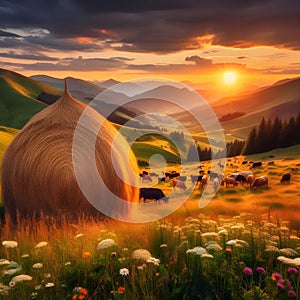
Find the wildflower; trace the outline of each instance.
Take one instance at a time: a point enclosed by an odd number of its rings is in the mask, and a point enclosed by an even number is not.
[[[67,266],[71,265],[71,262],[69,261],[65,263],[65,266]]]
[[[78,296],[76,293],[74,296],[73,294],[72,300],[76,300]]]
[[[77,239],[80,238],[84,236],[84,234],[80,233],[78,234],[73,238]]]
[[[205,253],[207,253],[206,249],[203,248],[199,246],[197,247],[196,247],[192,249],[188,249],[186,252],[186,254],[190,254],[189,253],[197,255],[201,255]]]
[[[32,277],[28,275],[22,274],[17,276],[16,276],[11,279],[11,281],[17,282],[26,281],[31,281],[32,279]]]
[[[49,282],[45,284],[45,287],[48,288],[54,287],[54,283],[50,282]]]
[[[278,273],[273,273],[272,276],[272,280],[275,280],[273,281],[277,280],[282,279],[282,275]]]
[[[123,294],[125,291],[125,287],[120,286],[118,289],[118,292],[119,294]]]
[[[152,263],[155,265],[159,265],[160,261],[159,259],[152,257],[151,257],[145,262]]]
[[[215,232],[207,232],[200,235],[203,237],[209,238],[213,237],[217,237],[217,233]]]
[[[112,247],[116,245],[116,242],[114,240],[110,239],[106,239],[102,240],[102,241],[98,243],[97,247],[97,251],[108,248]]]
[[[82,287],[79,291],[80,294],[86,296],[88,293],[87,289],[83,288]]]
[[[116,252],[112,252],[111,255],[111,259],[114,259],[117,255],[117,253]]]
[[[297,295],[295,291],[291,290],[289,291],[288,292],[288,296],[295,298],[297,297]]]
[[[231,245],[229,246],[236,245],[237,244],[236,240],[230,240],[226,242],[226,245]]]
[[[161,243],[160,248],[167,248],[168,247],[167,244],[162,244]]]
[[[9,283],[9,287],[13,288],[15,286],[16,282],[14,281],[10,281]]]
[[[11,263],[6,259],[0,259],[0,264],[1,266],[5,265],[9,265]]]
[[[287,256],[297,256],[298,254],[299,253],[291,248],[282,248],[284,249],[280,249],[280,253]]]
[[[89,258],[90,257],[90,253],[88,252],[83,252],[83,258]]]
[[[292,267],[288,269],[288,273],[292,275],[297,274],[298,274],[298,270],[295,268]]]
[[[281,290],[285,290],[285,286],[281,283],[277,283],[277,287]]]
[[[32,267],[32,268],[37,269],[39,269],[43,267],[43,264],[41,263],[35,263]]]
[[[217,243],[213,243],[209,244],[206,248],[206,250],[207,250],[222,251],[222,247],[218,244]]]
[[[285,264],[292,265],[293,265],[293,259],[288,258],[283,256],[278,256],[277,259],[278,260],[281,262]]]
[[[120,272],[119,270],[120,275],[124,276],[128,276],[129,274],[129,270],[126,268],[122,268],[121,270],[120,268]]]
[[[262,267],[257,267],[256,270],[256,272],[262,274],[266,272],[264,268]]]
[[[29,254],[24,254],[20,257],[23,258],[28,258],[29,256]]]
[[[245,267],[243,271],[245,274],[250,276],[250,274],[251,276],[253,272],[251,268],[247,267]]]
[[[50,273],[46,273],[43,275],[47,278],[51,278],[51,274]]]
[[[40,242],[34,247],[36,248],[40,248],[44,247],[48,245],[48,242],[44,241]]]
[[[138,266],[138,268],[137,266],[138,270],[143,270],[145,268],[142,266]]]
[[[2,244],[5,248],[16,248],[18,246],[18,242],[14,241],[3,241]]]
[[[300,258],[299,257],[294,259],[293,260],[293,265],[298,266],[300,266]]]
[[[135,259],[139,259],[144,260],[146,261],[152,257],[150,252],[148,250],[144,249],[138,249],[133,252],[132,257]]]
[[[205,253],[201,255],[201,258],[214,258],[213,255]]]

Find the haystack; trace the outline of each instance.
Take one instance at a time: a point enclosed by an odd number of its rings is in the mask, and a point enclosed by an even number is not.
[[[75,129],[82,112],[87,108],[89,118],[100,121],[103,125],[96,134],[97,138],[95,146],[95,157],[98,171],[109,190],[119,197],[127,201],[138,201],[138,190],[122,180],[129,176],[132,171],[138,174],[136,161],[132,151],[123,151],[122,146],[123,140],[118,140],[117,149],[120,165],[116,168],[121,170],[122,174],[116,174],[111,157],[111,147],[117,132],[115,128],[96,111],[73,98],[69,93],[66,86],[65,91],[61,98],[55,103],[34,116],[24,127],[8,147],[3,158],[1,173],[2,197],[6,210],[13,220],[17,221],[17,216],[24,217],[38,216],[42,213],[58,219],[63,216],[75,219],[82,215],[95,216],[102,216],[99,212],[85,197],[79,187],[75,176],[72,161],[72,143]],[[85,136],[95,133],[93,128],[87,122],[83,127]],[[89,166],[83,164],[84,174],[89,177]],[[87,140],[83,138],[82,144],[78,147],[84,151]],[[103,201],[106,196],[111,197],[105,194],[99,195],[99,201]],[[127,159],[131,169],[123,165]]]

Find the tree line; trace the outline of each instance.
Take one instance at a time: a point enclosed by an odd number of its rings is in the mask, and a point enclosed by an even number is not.
[[[292,117],[287,120],[282,120],[277,117],[274,121],[267,119],[267,121],[264,117],[258,127],[254,127],[250,132],[246,141],[245,147],[242,152],[244,155],[260,153],[269,151],[278,148],[282,148],[292,146],[300,143],[300,112],[297,117]]]

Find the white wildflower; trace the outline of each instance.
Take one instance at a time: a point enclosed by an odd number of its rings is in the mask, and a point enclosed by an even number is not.
[[[217,237],[217,233],[215,232],[207,232],[200,235],[203,237],[209,238],[213,237]]]
[[[265,251],[270,252],[278,252],[279,254],[280,251],[278,247],[277,249],[277,247],[272,245],[268,245],[265,250]]]
[[[153,263],[155,265],[159,265],[160,261],[159,259],[152,257],[149,258],[149,260],[148,258],[146,262],[151,263]]]
[[[97,248],[98,251],[104,249],[112,247],[116,245],[116,242],[114,240],[110,239],[106,239],[102,240],[102,241],[98,243]]]
[[[219,244],[215,243],[211,243],[213,244],[209,244],[206,248],[206,250],[210,251],[208,250],[218,251],[222,251],[222,248]]]
[[[0,264],[1,266],[5,265],[9,265],[11,263],[6,259],[0,259]]]
[[[167,248],[168,247],[167,244],[162,244],[161,243],[160,248]]]
[[[121,270],[120,268],[120,272],[119,270],[120,275],[124,276],[128,276],[129,274],[129,270],[126,268],[122,268]]]
[[[238,239],[236,239],[236,242],[241,245],[245,247],[248,247],[249,245],[246,241]]]
[[[226,242],[226,245],[236,245],[237,244],[236,240],[230,240]]]
[[[18,247],[18,242],[14,241],[3,241],[2,244],[5,248],[14,248]]]
[[[201,256],[201,258],[213,258],[213,255],[205,253],[204,252]]]
[[[22,274],[20,275],[18,275],[12,278],[11,281],[16,282],[27,281],[31,281],[32,279],[32,277],[28,275]]]
[[[69,261],[65,263],[65,266],[67,266],[71,265],[71,262]]]
[[[45,287],[48,288],[54,287],[54,283],[50,282],[49,282],[45,284]]]
[[[283,256],[278,256],[277,259],[278,260],[284,264],[291,265],[293,265],[293,259],[288,258]]]
[[[297,256],[298,254],[298,252],[297,252],[291,248],[282,248],[281,250],[280,248],[280,253],[287,256]]]
[[[228,231],[225,229],[221,229],[218,233],[218,235],[228,235]]]
[[[136,259],[140,259],[146,261],[152,257],[151,253],[148,250],[144,249],[139,249],[135,250],[132,254],[132,258]]]
[[[300,257],[296,258],[293,259],[293,264],[296,266],[300,266]]]
[[[23,258],[28,258],[29,256],[29,254],[24,254],[20,257]]]
[[[41,248],[44,247],[48,245],[48,242],[44,241],[39,242],[35,247],[35,248],[39,249],[37,248]]]
[[[196,247],[192,249],[188,249],[186,252],[186,254],[192,253],[190,254],[200,255],[200,256],[205,253],[207,253],[206,249],[199,246],[197,247]]]
[[[73,238],[77,239],[80,238],[84,236],[84,234],[80,233],[78,234]]]
[[[34,264],[33,264],[32,268],[37,269],[43,268],[43,264],[41,263],[36,263]]]

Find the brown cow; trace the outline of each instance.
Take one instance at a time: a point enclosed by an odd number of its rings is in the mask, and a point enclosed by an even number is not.
[[[248,184],[250,187],[255,180],[255,176],[252,174],[250,175],[248,175],[246,179],[247,186]]]
[[[259,189],[263,187],[268,187],[268,177],[266,176],[262,176],[260,177],[255,179],[255,180],[250,187],[250,190],[257,189]]]
[[[177,188],[181,189],[179,190],[182,191],[183,191],[187,189],[187,188],[184,182],[177,179],[173,179],[172,181],[172,185],[174,189]]]
[[[42,213],[59,221],[62,216],[72,219],[77,219],[83,215],[105,217],[85,197],[77,181],[74,171],[73,158],[78,156],[77,166],[79,170],[83,186],[94,187],[93,191],[99,189],[98,181],[91,174],[90,156],[87,155],[82,159],[91,143],[91,138],[95,136],[93,151],[93,155],[96,165],[96,170],[108,189],[101,189],[95,196],[95,201],[104,201],[111,198],[111,192],[124,200],[139,202],[139,190],[135,188],[138,184],[126,180],[131,178],[132,171],[138,174],[138,169],[134,155],[132,151],[127,151],[124,147],[126,141],[119,136],[116,140],[117,131],[103,116],[90,107],[72,98],[66,87],[64,94],[58,101],[35,115],[31,119],[14,139],[5,152],[2,163],[1,174],[2,197],[6,210],[16,224],[18,213],[21,218],[38,216]],[[125,206],[121,208],[113,206],[112,213],[121,214],[127,214]],[[76,147],[72,149],[75,129],[80,138]],[[82,121],[82,127],[78,128],[78,121],[82,116],[85,111],[85,117]],[[112,160],[112,144],[117,159]],[[102,124],[101,128],[98,124]]]
[[[227,189],[230,185],[234,187],[237,186],[236,180],[232,177],[227,177],[223,179],[221,183],[221,184],[223,187],[225,183],[226,187]]]

